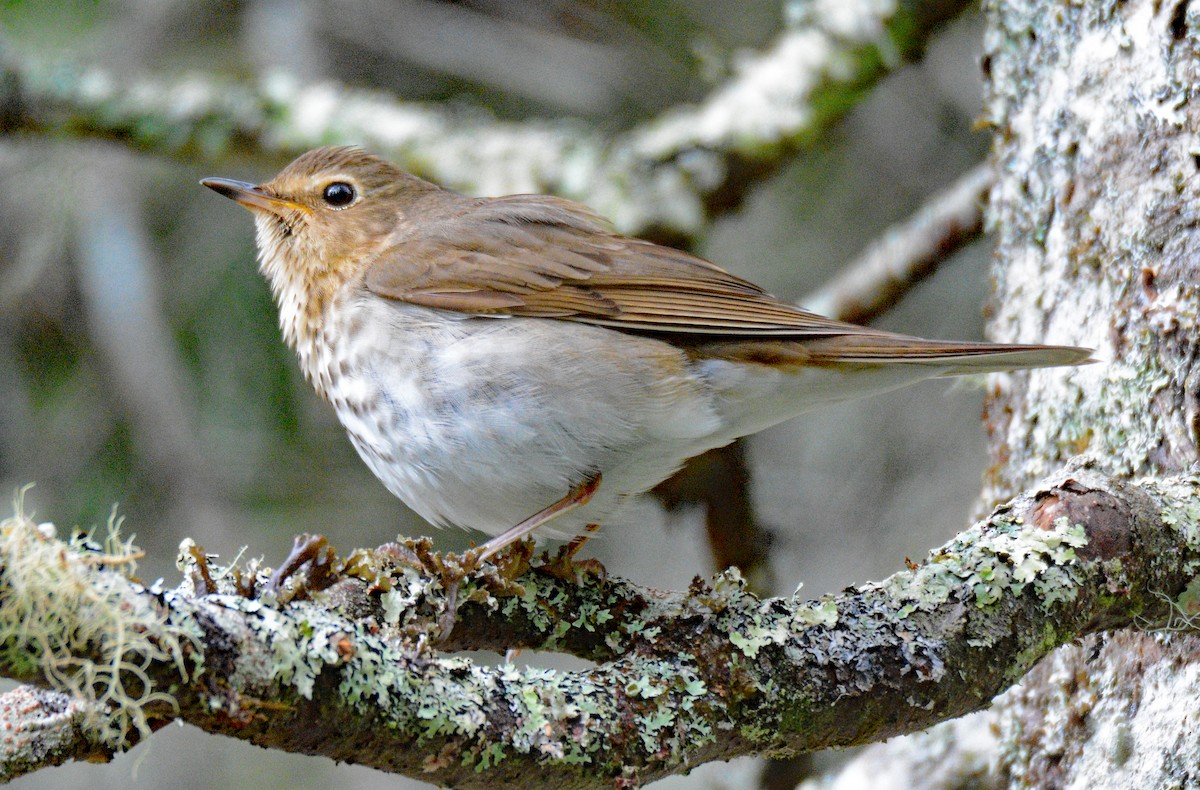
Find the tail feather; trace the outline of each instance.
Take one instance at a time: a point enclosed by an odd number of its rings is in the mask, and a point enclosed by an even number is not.
[[[979,342],[952,342],[881,333],[877,335],[848,335],[809,341],[804,343],[810,362],[830,364],[905,364],[945,368],[939,374],[949,376],[1033,368],[1078,365],[1095,362],[1091,349],[1069,346],[1006,344]]]

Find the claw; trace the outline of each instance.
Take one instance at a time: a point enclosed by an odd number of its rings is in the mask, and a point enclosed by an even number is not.
[[[582,533],[561,548],[554,558],[537,567],[538,570],[561,580],[576,583],[589,576],[595,578],[602,584],[607,581],[607,570],[596,558],[576,560],[575,556],[600,527],[596,524],[589,524]]]
[[[303,584],[297,588],[293,597],[309,592],[324,589],[334,581],[333,564],[337,555],[324,536],[304,534],[295,537],[293,546],[287,558],[272,574],[265,591],[279,595],[285,581],[307,564],[309,569]]]

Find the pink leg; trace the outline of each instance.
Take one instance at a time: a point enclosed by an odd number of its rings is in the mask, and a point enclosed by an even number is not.
[[[572,539],[565,548],[564,554],[565,558],[569,560],[575,557],[578,552],[591,538],[599,529],[601,525],[593,523],[586,526],[584,531]]]
[[[548,522],[587,503],[594,494],[601,482],[601,474],[598,473],[571,489],[565,497],[484,543],[476,551],[476,561],[481,562],[490,558],[508,546],[524,538]]]

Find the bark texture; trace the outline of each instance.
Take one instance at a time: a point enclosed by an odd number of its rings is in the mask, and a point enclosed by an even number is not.
[[[1118,475],[1164,475],[1195,466],[1200,435],[1200,369],[1197,365],[1200,259],[1196,194],[1200,190],[1198,6],[1185,0],[1082,3],[1005,1],[984,3],[989,19],[984,65],[990,85],[986,116],[995,128],[997,180],[992,192],[990,223],[997,239],[992,331],[998,340],[1031,339],[1094,346],[1104,361],[1068,377],[1038,373],[995,386],[987,412],[995,463],[989,481],[991,498],[1017,490],[1077,453],[1087,453],[1105,471]],[[1054,653],[996,709],[1002,735],[999,781],[1022,787],[1192,787],[1200,773],[1200,729],[1197,725],[1197,642],[1195,637],[1126,633],[1093,638]]]

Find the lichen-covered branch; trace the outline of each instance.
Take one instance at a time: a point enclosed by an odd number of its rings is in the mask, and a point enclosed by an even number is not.
[[[664,593],[593,575],[567,581],[530,566],[522,552],[471,576],[457,594],[457,618],[446,634],[444,572],[425,544],[392,545],[338,559],[318,540],[306,566],[274,590],[264,570],[213,568],[195,546],[180,553],[187,580],[176,590],[140,587],[107,566],[129,556],[123,543],[100,549],[77,539],[70,548],[21,516],[4,522],[0,544],[0,672],[24,681],[68,690],[91,703],[94,741],[115,750],[177,716],[205,729],[276,748],[322,755],[463,787],[503,785],[585,787],[636,784],[702,763],[749,753],[779,754],[861,743],[909,732],[983,707],[1053,648],[1088,633],[1119,627],[1180,625],[1173,612],[1195,596],[1200,558],[1200,477],[1124,483],[1080,464],[1009,503],[910,570],[818,601],[757,599],[729,574],[681,593]],[[569,652],[598,662],[590,671],[559,672],[509,665],[485,666],[447,652],[460,648],[519,646]],[[103,638],[96,623],[118,636]]]
[[[677,107],[663,116],[614,137],[580,121],[502,123],[483,112],[402,102],[390,96],[329,84],[303,85],[280,75],[238,84],[203,77],[129,80],[93,68],[40,64],[0,49],[0,132],[52,134],[112,139],[145,151],[208,160],[249,153],[266,160],[284,160],[310,147],[334,142],[360,144],[384,154],[417,173],[471,193],[552,192],[582,200],[613,219],[621,231],[692,236],[711,213],[737,204],[753,178],[772,171],[791,150],[817,137],[883,75],[920,54],[935,29],[971,4],[961,0],[898,0],[882,2],[789,3],[789,26],[769,47],[735,63],[734,74],[698,105]]]

